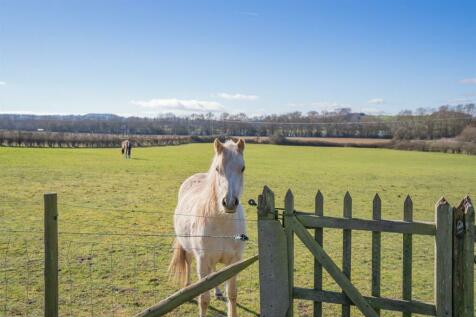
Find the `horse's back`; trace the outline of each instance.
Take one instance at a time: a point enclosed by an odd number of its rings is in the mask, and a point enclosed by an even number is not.
[[[200,185],[204,183],[206,179],[207,175],[207,173],[198,173],[193,175],[188,178],[182,183],[180,187],[178,196],[179,202],[183,196],[192,191],[195,192],[199,190],[200,188],[201,190]]]

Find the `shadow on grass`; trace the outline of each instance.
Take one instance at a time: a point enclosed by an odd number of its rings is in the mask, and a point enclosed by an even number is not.
[[[238,303],[237,302],[237,307],[255,316],[259,317],[260,315],[260,314]],[[227,316],[227,312],[219,309],[213,306],[214,305],[209,305],[208,308],[209,310],[214,312],[223,316]],[[194,299],[189,302],[196,304],[198,307],[198,301],[195,299]]]
[[[237,302],[237,306],[241,309],[255,316],[260,316],[260,314],[255,311],[254,311],[250,309],[245,306],[242,305],[238,303]]]

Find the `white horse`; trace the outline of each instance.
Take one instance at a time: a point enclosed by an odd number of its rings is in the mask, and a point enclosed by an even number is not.
[[[185,286],[190,284],[190,276],[192,256],[196,258],[198,277],[202,278],[215,271],[216,264],[221,263],[228,265],[241,260],[245,242],[232,238],[245,234],[246,227],[243,206],[239,203],[243,190],[243,173],[245,169],[243,154],[245,144],[243,138],[235,142],[230,140],[223,144],[216,138],[214,144],[215,154],[212,163],[207,173],[198,173],[188,178],[180,187],[174,218],[174,226],[177,237],[174,243],[174,252],[168,271],[180,282]],[[227,309],[229,317],[236,317],[237,288],[235,276],[226,282],[226,292],[228,299]],[[200,317],[205,317],[210,300],[210,292],[208,291],[199,296],[199,305]],[[221,293],[217,287],[217,296]]]

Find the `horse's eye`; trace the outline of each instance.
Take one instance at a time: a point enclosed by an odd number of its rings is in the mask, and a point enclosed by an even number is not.
[[[243,166],[241,172],[243,173],[245,170],[245,166]]]
[[[216,170],[216,172],[219,172],[219,167],[217,165]]]

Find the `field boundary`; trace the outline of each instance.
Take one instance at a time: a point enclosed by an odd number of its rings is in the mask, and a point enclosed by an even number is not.
[[[350,316],[350,306],[355,305],[364,316],[380,316],[380,310],[399,311],[406,317],[414,313],[432,316],[474,316],[474,249],[475,231],[474,208],[469,197],[465,197],[457,207],[452,206],[443,197],[435,205],[435,223],[413,222],[413,203],[409,195],[405,198],[403,209],[403,221],[381,220],[381,200],[377,193],[372,202],[373,220],[356,219],[352,217],[352,199],[348,191],[344,197],[343,218],[328,217],[324,216],[324,199],[320,190],[315,197],[315,209],[313,213],[297,212],[294,208],[294,196],[290,189],[286,194],[283,209],[275,207],[274,194],[266,185],[258,200],[258,234],[260,261],[260,303],[262,316],[282,316],[293,317],[293,299],[301,299],[314,301],[314,317],[323,316],[322,303],[340,304],[342,308],[341,316]],[[434,236],[435,257],[434,268],[435,283],[434,303],[426,303],[412,299],[412,260],[413,256],[412,235],[427,235]],[[381,282],[381,233],[402,233],[402,278],[401,299],[382,297],[380,292]],[[372,247],[371,251],[372,265],[371,296],[363,296],[351,281],[352,230],[369,231],[372,235]],[[298,237],[314,256],[314,288],[294,288],[294,237]],[[342,257],[342,265],[340,269],[323,247],[323,228],[341,229],[343,234]],[[322,279],[323,267],[341,289],[342,293],[327,291],[323,289]],[[309,233],[308,229],[314,229],[314,237]]]

